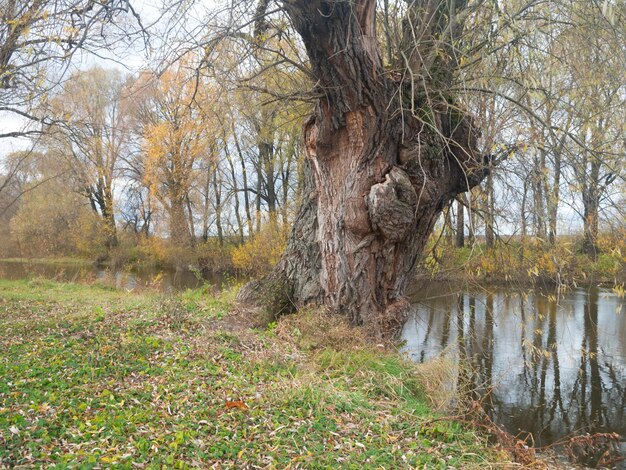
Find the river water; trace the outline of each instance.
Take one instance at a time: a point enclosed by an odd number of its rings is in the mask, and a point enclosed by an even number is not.
[[[526,291],[500,287],[478,288],[440,287],[425,290],[415,297],[413,312],[403,330],[404,348],[414,361],[422,362],[443,354],[453,358],[453,364],[464,364],[464,375],[494,421],[502,425],[511,433],[525,439],[531,433],[536,446],[545,446],[573,434],[604,432],[616,432],[626,439],[626,300],[610,290],[594,288],[570,290],[561,294],[537,290]]]
[[[626,301],[611,290],[594,288],[569,290],[558,295],[550,291],[516,289],[507,287],[463,287],[440,284],[417,288],[413,298],[413,311],[402,332],[405,352],[415,361],[422,362],[443,355],[450,357],[453,364],[461,364],[472,389],[494,421],[502,425],[511,433],[524,438],[530,434],[536,446],[544,446],[576,433],[616,432],[626,439]],[[40,277],[61,281],[94,282],[126,290],[154,289],[165,292],[178,291],[207,284],[220,288],[235,280],[226,276],[202,274],[188,270],[164,271],[148,268],[129,271],[114,271],[89,265],[56,265],[36,263],[0,262],[0,278],[16,279]]]
[[[0,278],[15,280],[29,278],[44,278],[63,282],[94,283],[106,286],[127,290],[134,290],[151,289],[163,292],[173,292],[202,287],[207,284],[217,288],[221,288],[238,280],[236,277],[224,274],[218,274],[210,272],[203,272],[187,269],[169,269],[165,270],[150,266],[141,267],[130,270],[119,270],[88,264],[45,263],[28,261],[20,262],[6,262],[0,261]]]

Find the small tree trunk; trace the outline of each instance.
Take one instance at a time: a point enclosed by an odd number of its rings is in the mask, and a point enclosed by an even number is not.
[[[584,235],[583,250],[593,261],[597,260],[598,254],[597,241],[599,228],[598,227],[598,199],[594,191],[589,190],[589,194],[584,195],[583,199],[584,211]]]
[[[195,226],[193,214],[193,209],[191,201],[188,194],[185,197],[189,227],[190,237],[190,244],[192,247],[195,246]]]
[[[255,202],[256,210],[255,219],[256,225],[256,233],[259,233],[261,229],[261,223],[262,219],[261,214],[261,210],[262,200],[261,196],[262,184],[262,173],[260,169],[257,169],[257,173],[256,196]]]
[[[597,244],[599,223],[599,211],[601,192],[600,172],[602,165],[602,159],[593,153],[586,153],[585,163],[583,167],[582,197],[583,201],[584,235],[583,251],[593,260],[596,261],[598,257],[598,248]],[[602,141],[605,121],[603,117],[599,117],[597,122],[594,123],[591,134],[594,149],[598,147],[598,143]]]
[[[455,236],[452,221],[452,205],[444,209],[443,214],[444,212],[443,233],[445,245],[449,246],[453,246],[453,241]]]
[[[521,262],[524,259],[525,253],[524,254],[527,232],[527,209],[528,185],[527,179],[524,179],[523,182],[522,199],[520,209],[521,227],[521,231],[520,240],[521,248],[519,254],[519,258]]]
[[[202,237],[205,244],[208,240],[209,236],[209,227],[210,205],[210,193],[211,171],[210,167],[205,170],[203,185],[204,186],[203,203],[204,204],[203,211],[203,226]]]
[[[493,248],[495,244],[495,232],[494,228],[495,210],[494,191],[493,178],[491,174],[487,176],[486,193],[487,191],[487,205],[485,219],[485,240],[487,248]]]
[[[239,237],[242,244],[245,242],[244,233],[244,229],[240,212],[239,190],[234,163],[233,164],[232,156],[228,149],[228,145],[225,146],[227,159],[229,164],[233,188],[234,202],[235,208],[234,206],[235,215]]]
[[[218,172],[219,168],[216,166],[213,173],[212,182],[214,191],[215,201],[215,219],[216,225],[219,244],[221,246],[223,246],[224,240],[223,234],[222,219],[222,189],[219,183],[218,178]]]
[[[465,245],[465,229],[464,206],[465,198],[464,194],[460,194],[457,199],[456,230],[455,239],[455,243],[457,248],[463,248]]]
[[[534,161],[534,168],[532,180],[533,184],[534,207],[533,214],[535,230],[535,236],[545,242],[546,236],[545,213],[545,206],[543,176],[544,167],[542,161],[545,159],[535,156]]]
[[[263,173],[265,199],[271,218],[274,218],[277,207],[277,197],[275,185],[274,156],[274,147],[273,142],[261,142],[259,145],[259,156],[261,168],[261,172]]]
[[[555,152],[554,169],[554,176],[552,184],[552,188],[548,202],[549,231],[548,236],[550,245],[552,246],[556,245],[558,208],[560,200],[560,187],[561,171],[562,159],[560,149]]]
[[[248,236],[251,236],[253,232],[253,227],[250,203],[249,189],[248,185],[247,170],[245,162],[245,158],[242,151],[236,131],[233,123],[232,125],[232,132],[235,145],[241,166],[242,176],[243,191],[244,197],[244,206],[246,217]]]
[[[292,139],[288,147],[283,154],[284,158],[281,159],[282,162],[282,166],[280,174],[281,180],[281,204],[280,202],[283,227],[288,227],[289,221],[290,197],[294,197],[291,190],[292,166],[297,161],[297,152],[298,148],[295,139]]]
[[[468,197],[467,198],[469,211],[468,224],[468,241],[471,246],[475,246],[476,240],[475,234],[476,232],[476,221],[477,217],[475,207],[475,202],[476,198],[474,193],[470,191],[467,193]]]
[[[151,224],[152,214],[151,203],[152,205],[152,196],[150,190],[148,190],[145,200],[142,197],[141,208],[142,227],[141,229],[142,233],[145,237],[149,237]]]
[[[597,260],[598,254],[597,242],[599,226],[600,185],[600,171],[602,163],[598,158],[591,158],[589,165],[589,172],[586,176],[583,186],[582,195],[583,202],[584,234],[583,250],[593,261]],[[601,133],[602,124],[599,127]]]

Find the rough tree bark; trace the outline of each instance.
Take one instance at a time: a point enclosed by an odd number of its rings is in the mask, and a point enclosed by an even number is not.
[[[306,155],[305,169],[306,183],[305,194],[284,256],[270,276],[244,287],[240,295],[240,301],[264,303],[276,313],[312,302],[324,305],[329,312],[343,314],[354,324],[367,326],[375,335],[385,336],[397,330],[404,320],[409,305],[403,294],[440,212],[460,193],[479,183],[487,173],[486,165],[476,150],[477,131],[473,129],[470,117],[461,112],[451,96],[426,99],[412,91],[412,85],[384,71],[376,41],[376,0],[284,0],[283,5],[294,27],[303,39],[321,96],[314,113],[303,126]],[[401,53],[417,55],[422,51],[405,51]]]
[[[186,216],[185,203],[185,196],[181,189],[178,188],[178,185],[172,184],[173,189],[170,192],[168,211],[169,221],[170,242],[175,246],[180,247],[187,247],[191,246],[191,234],[189,229],[188,220]]]

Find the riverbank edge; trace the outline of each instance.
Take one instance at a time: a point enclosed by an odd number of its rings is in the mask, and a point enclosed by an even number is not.
[[[11,257],[9,258],[0,258],[1,263],[30,264],[41,264],[67,266],[90,266],[96,263],[92,260],[84,258],[68,257],[35,258],[15,257]]]
[[[439,468],[484,468],[505,466],[511,457],[470,426],[436,411],[438,382],[445,371],[445,364],[415,365],[392,349],[369,345],[358,329],[349,328],[338,319],[304,311],[261,328],[234,307],[234,290],[212,297],[200,289],[166,297],[151,293],[131,294],[102,287],[41,281],[0,281],[0,286],[0,342],[7,353],[0,362],[0,373],[10,385],[0,385],[0,465],[81,463],[87,465],[162,464],[194,467],[212,463],[236,467],[248,465],[292,465],[391,466]],[[143,383],[177,394],[155,408],[155,394],[133,382],[141,375]],[[151,427],[156,444],[148,445],[139,430]],[[94,440],[88,430],[96,425],[106,440]],[[167,360],[159,365],[153,362],[162,354]],[[114,349],[120,340],[123,346],[119,352]],[[255,432],[255,425],[266,432]],[[212,442],[209,449],[201,442]]]
[[[602,247],[594,260],[582,252],[574,241],[560,240],[555,246],[533,243],[525,245],[517,243],[501,244],[491,249],[482,244],[477,244],[463,248],[446,245],[431,249],[420,263],[417,276],[421,279],[429,279],[434,281],[500,285],[510,287],[551,287],[570,288],[595,286],[602,287],[623,287],[626,283],[626,248],[623,240],[603,240]]]
[[[0,258],[0,263],[15,264],[32,264],[54,266],[99,267],[114,270],[122,270],[131,272],[144,269],[153,269],[157,271],[179,271],[181,270],[209,274],[231,275],[235,276],[242,275],[243,271],[232,266],[221,265],[219,266],[212,266],[198,262],[181,266],[171,265],[160,261],[148,260],[136,260],[131,262],[115,260],[97,260],[86,258],[65,257],[55,258],[57,257],[41,258],[12,257],[10,258]]]
[[[431,286],[444,284],[449,286],[486,288],[490,286],[516,289],[517,290],[536,289],[554,291],[558,290],[564,292],[571,289],[596,287],[621,291],[626,285],[626,277],[612,278],[591,276],[576,282],[566,283],[560,283],[549,277],[532,277],[521,275],[517,277],[505,276],[469,276],[461,271],[451,271],[446,273],[429,274],[425,272],[418,273],[414,278],[414,282],[408,293],[409,298],[420,290],[427,289]]]
[[[506,263],[500,262],[501,268],[493,267],[487,272],[482,272],[474,266],[468,266],[466,259],[463,263],[455,262],[449,267],[434,270],[422,265],[414,277],[414,283],[410,291],[436,283],[445,283],[459,285],[493,286],[510,287],[520,289],[534,288],[557,289],[567,289],[583,287],[624,288],[626,284],[626,261],[622,268],[607,272],[607,268],[598,263],[592,263],[593,269],[583,270],[580,266],[563,277],[554,273],[540,270],[534,271],[525,266],[510,272],[509,268],[505,269]],[[111,260],[99,262],[93,259],[69,257],[29,258],[0,258],[0,263],[9,263],[38,264],[54,266],[95,266],[112,269],[121,269],[130,271],[151,268],[162,271],[183,269],[188,271],[208,274],[243,275],[242,271],[232,266],[217,266],[213,267],[199,263],[176,267],[154,261],[144,260],[120,264]],[[484,264],[484,259],[478,253],[474,259],[477,265]]]

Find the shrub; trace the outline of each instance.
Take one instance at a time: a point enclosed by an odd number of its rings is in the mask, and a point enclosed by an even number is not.
[[[260,276],[268,273],[278,261],[285,247],[287,238],[287,228],[277,222],[269,222],[256,234],[241,246],[233,250],[232,255],[232,262],[235,267],[256,276]]]
[[[217,238],[211,238],[206,241],[199,243],[196,247],[196,252],[198,263],[201,269],[216,273],[221,273],[233,271],[232,254],[234,243],[230,240],[226,239],[221,246]]]

